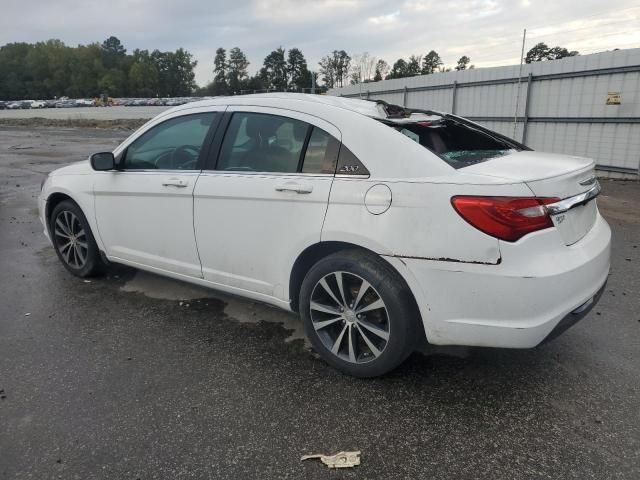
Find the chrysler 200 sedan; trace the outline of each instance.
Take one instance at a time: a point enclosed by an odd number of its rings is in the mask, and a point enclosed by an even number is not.
[[[534,152],[526,146],[463,118],[435,111],[410,109],[381,102],[299,94],[266,94],[212,99],[173,108],[152,119],[111,152],[95,153],[90,159],[53,171],[44,182],[39,202],[40,218],[63,266],[80,278],[103,272],[109,261],[124,264],[298,312],[310,342],[327,363],[349,374],[362,377],[381,375],[399,365],[419,344],[530,348],[554,337],[584,316],[596,302],[608,276],[611,233],[594,200],[600,191],[591,159]]]

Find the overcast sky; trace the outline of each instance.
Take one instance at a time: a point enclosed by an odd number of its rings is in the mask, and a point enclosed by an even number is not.
[[[232,0],[0,0],[0,45],[11,42],[33,42],[56,37],[71,46],[103,40],[111,35],[117,35],[129,52],[136,48],[170,50],[183,47],[193,53],[198,62],[196,81],[203,86],[212,79],[213,56],[217,47],[240,47],[248,56],[252,73],[260,67],[265,56],[279,46],[301,48],[311,69],[317,71],[317,61],[333,49],[343,49],[352,55],[365,51],[392,64],[398,58],[436,50],[449,67],[462,55],[467,55],[477,67],[518,64],[523,27],[528,29],[526,49],[543,40],[550,46],[559,45],[585,53],[621,48],[640,47],[640,5],[638,0],[510,0],[386,0]]]

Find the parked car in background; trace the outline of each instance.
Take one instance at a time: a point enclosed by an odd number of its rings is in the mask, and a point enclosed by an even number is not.
[[[184,104],[184,103],[181,99],[175,98],[169,98],[168,100],[167,98],[164,104],[164,105],[169,106],[178,106]]]
[[[58,108],[73,108],[77,106],[75,100],[71,100],[67,99],[68,100],[61,100],[57,102],[56,101],[55,107]]]
[[[15,110],[16,109],[29,109],[30,107],[30,103],[25,101],[11,101],[6,104],[6,108],[9,109]]]
[[[28,102],[30,106],[29,107],[29,108],[36,109],[45,108],[46,106],[45,102],[41,100],[27,100],[24,102]]]
[[[81,278],[105,271],[106,259],[299,312],[308,339],[326,362],[348,374],[363,377],[378,376],[396,367],[421,343],[529,349],[556,336],[585,315],[597,303],[609,273],[610,228],[597,210],[595,198],[600,192],[592,159],[535,152],[515,141],[458,116],[361,100],[298,94],[265,94],[212,99],[165,111],[139,129],[112,152],[94,154],[91,159],[56,170],[44,181],[39,203],[40,218],[63,266]]]
[[[96,104],[95,100],[93,99],[75,99],[74,102],[76,107],[86,107],[95,106]]]
[[[6,107],[6,102],[2,101],[0,101],[0,110],[4,110]]]

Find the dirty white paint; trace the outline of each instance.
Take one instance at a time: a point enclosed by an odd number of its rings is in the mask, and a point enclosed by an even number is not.
[[[256,324],[262,321],[279,324],[291,334],[284,341],[303,340],[307,349],[309,346],[299,318],[294,314],[266,305],[253,302],[187,283],[141,271],[137,271],[133,278],[127,282],[120,289],[125,292],[139,293],[151,298],[184,302],[209,298],[219,300],[226,304],[224,312],[230,319],[242,323],[251,323]]]

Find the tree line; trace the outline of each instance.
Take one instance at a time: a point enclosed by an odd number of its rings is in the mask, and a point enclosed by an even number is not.
[[[73,98],[94,97],[106,92],[113,97],[171,97],[191,95],[196,87],[194,69],[197,63],[189,52],[181,48],[173,52],[135,50],[129,55],[119,39],[113,36],[100,43],[94,43],[72,47],[65,45],[62,41],[54,39],[33,44],[25,43],[10,43],[0,47],[0,99],[46,99],[64,96]]]
[[[554,60],[579,55],[579,51],[570,51],[566,48],[557,46],[550,48],[544,42],[540,42],[528,51],[525,58],[525,62],[528,63],[536,62],[546,60]]]
[[[250,63],[245,53],[238,47],[217,49],[214,58],[213,80],[203,88],[196,85],[194,69],[197,63],[192,54],[181,47],[173,52],[152,51],[136,49],[129,54],[118,38],[111,36],[103,42],[71,47],[58,40],[34,43],[11,43],[0,47],[0,99],[40,99],[66,96],[74,98],[93,97],[106,93],[114,97],[173,97],[197,95],[227,95],[261,91],[309,91],[313,83],[319,91],[355,84],[451,71],[436,51],[432,49],[424,55],[415,55],[398,59],[390,66],[385,60],[372,56],[367,52],[351,55],[344,50],[335,50],[319,59],[317,72],[311,71],[300,48],[287,49],[279,47],[268,54],[254,76],[249,73]],[[542,42],[527,51],[526,63],[563,58],[579,54],[562,47],[549,47]],[[458,71],[475,68],[469,56],[462,55],[453,68]]]
[[[306,60],[300,49],[294,47],[287,52],[282,46],[265,56],[262,68],[252,77],[248,72],[249,61],[246,56],[237,46],[228,52],[223,48],[218,48],[214,60],[213,81],[200,92],[204,94],[216,95],[233,94],[255,91],[309,91],[313,76],[318,86],[321,79],[323,89],[338,88],[348,85],[452,71],[452,69],[444,66],[443,60],[435,50],[430,50],[426,55],[412,55],[407,59],[399,58],[391,66],[383,59],[379,59],[366,52],[351,56],[344,50],[335,50],[321,58],[318,64],[318,72],[309,71]],[[545,43],[539,43],[528,52],[526,58],[527,63],[545,60],[552,60],[577,55],[577,51],[570,51],[562,47],[549,48]],[[457,61],[453,69],[457,71],[475,68],[469,56],[463,55]]]
[[[306,60],[300,49],[292,48],[287,51],[280,47],[268,54],[264,59],[262,68],[252,77],[249,73],[248,68],[250,64],[244,52],[238,47],[231,48],[228,53],[225,48],[220,47],[216,51],[214,60],[213,81],[196,93],[212,95],[221,95],[238,94],[247,91],[261,91],[265,90],[280,91],[285,91],[289,90],[302,91],[311,87],[312,73],[308,68]]]
[[[236,94],[251,91],[310,91],[313,76],[318,89],[338,88],[346,85],[426,74],[449,70],[442,67],[443,63],[439,55],[433,50],[423,57],[412,55],[408,61],[399,58],[390,69],[386,61],[372,56],[367,52],[351,56],[344,50],[335,50],[321,58],[318,64],[318,72],[310,72],[307,62],[301,50],[297,48],[286,49],[280,47],[270,53],[265,57],[261,68],[252,76],[248,73],[249,62],[246,56],[238,46],[233,48],[228,52],[223,47],[217,49],[214,60],[213,81],[199,92],[203,94],[216,95]],[[460,71],[471,67],[469,57],[462,56],[455,68]]]

